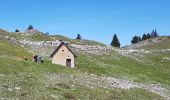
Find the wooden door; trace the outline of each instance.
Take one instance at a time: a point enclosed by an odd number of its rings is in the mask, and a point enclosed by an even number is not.
[[[66,59],[66,65],[67,67],[71,67],[71,59]]]

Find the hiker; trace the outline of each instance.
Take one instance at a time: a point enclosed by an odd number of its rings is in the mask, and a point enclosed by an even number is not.
[[[44,62],[41,56],[38,56],[38,62],[43,63]]]
[[[38,58],[38,56],[33,54],[33,58],[32,58],[34,62],[37,62]]]

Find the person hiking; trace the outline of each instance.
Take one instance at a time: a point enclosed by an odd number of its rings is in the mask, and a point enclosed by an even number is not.
[[[43,63],[44,62],[41,56],[38,56],[38,62]]]
[[[32,60],[35,62],[39,61],[38,60],[38,56],[33,54],[33,56]]]

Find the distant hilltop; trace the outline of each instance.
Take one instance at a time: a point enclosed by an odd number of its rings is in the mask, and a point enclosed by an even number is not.
[[[43,33],[36,29],[28,29],[24,31],[24,34],[29,35],[36,34],[40,34]]]
[[[23,32],[19,32],[21,31],[18,29],[15,30],[16,33],[20,33],[26,35],[30,35],[39,34],[43,34],[43,32],[41,32],[33,27],[32,25],[29,25],[27,29]]]

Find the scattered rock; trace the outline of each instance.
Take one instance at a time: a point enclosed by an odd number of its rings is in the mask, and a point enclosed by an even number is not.
[[[57,100],[59,99],[58,96],[57,96],[53,94],[49,95]]]
[[[170,95],[170,91],[163,87],[162,85],[158,84],[139,83],[123,79],[119,79],[112,77],[102,76],[98,76],[93,74],[87,75],[89,74],[82,74],[75,75],[75,77],[74,78],[67,74],[51,74],[45,77],[50,80],[47,82],[46,83],[47,86],[55,86],[52,84],[55,84],[59,82],[59,81],[64,79],[67,85],[67,82],[74,84],[74,86],[83,86],[88,87],[92,89],[97,88],[99,87],[108,89],[115,88],[125,89],[138,88],[144,89],[157,94],[162,96],[166,98],[170,98],[169,95]],[[63,86],[63,85],[64,84],[60,85]]]
[[[26,31],[22,34],[25,35],[30,35],[37,34],[41,34],[43,33],[38,30],[34,29],[30,29],[28,30],[24,30]]]
[[[8,91],[12,92],[12,89],[10,88],[8,88]]]
[[[163,60],[170,61],[170,57],[164,57]]]
[[[21,88],[19,87],[15,87],[16,90],[21,90]]]

